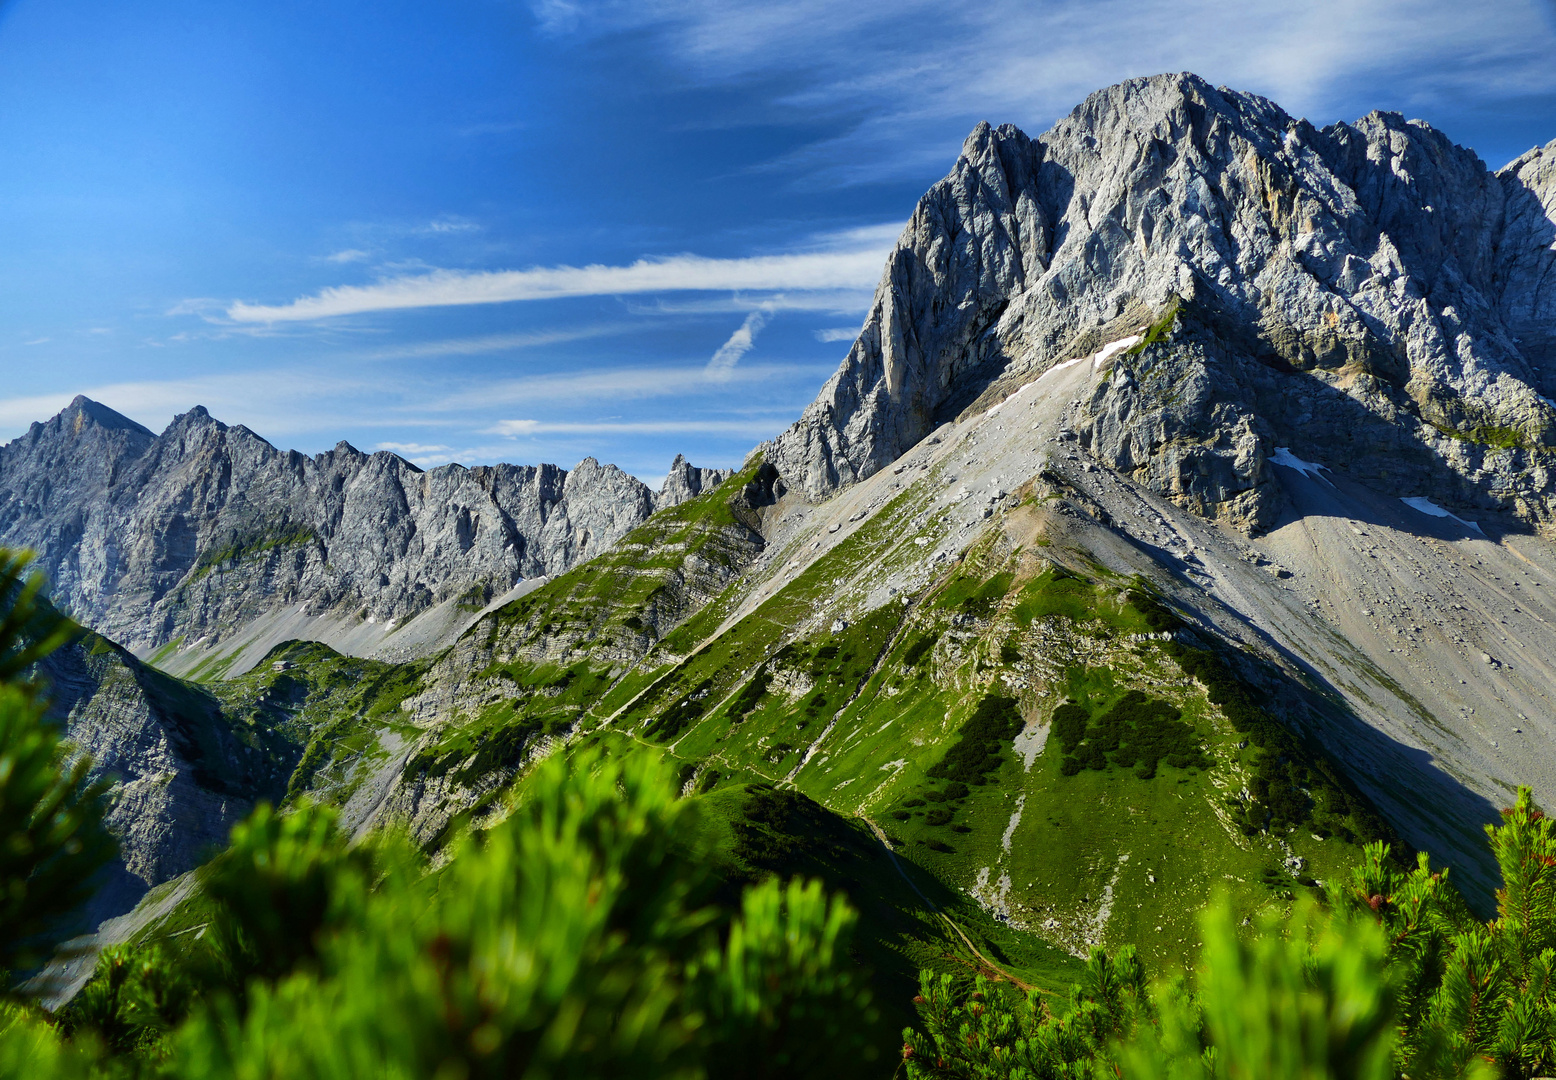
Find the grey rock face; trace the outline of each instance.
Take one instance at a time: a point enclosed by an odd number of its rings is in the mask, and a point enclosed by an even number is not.
[[[1556,398],[1556,274],[1551,273],[1556,264],[1556,140],[1509,163],[1498,173],[1507,199],[1507,224],[1500,241],[1501,271],[1506,284],[1500,296],[1499,313],[1519,351],[1529,359],[1540,381],[1538,385],[1545,398]]]
[[[93,757],[92,777],[114,781],[107,823],[119,842],[120,854],[86,916],[92,923],[129,909],[146,889],[194,868],[226,843],[231,826],[251,810],[257,797],[280,798],[297,749],[261,733],[236,733],[215,698],[146,666],[125,650],[94,634],[63,647],[42,662],[40,673],[50,688],[51,716],[60,723],[70,744]]]
[[[288,605],[315,614],[350,611],[379,621],[403,621],[450,597],[483,604],[526,578],[557,574],[606,549],[662,505],[674,505],[728,474],[694,468],[678,457],[659,497],[621,469],[588,458],[571,471],[551,466],[442,467],[425,472],[391,453],[364,454],[345,443],[316,457],[278,450],[245,427],[223,425],[197,406],[157,436],[100,404],[78,397],[64,412],[0,449],[0,545],[34,548],[58,604],[84,623],[141,652],[179,638],[212,643],[248,621]]]
[[[786,479],[814,500],[873,472],[980,398],[987,404],[1060,362],[1087,355],[1160,321],[1150,345],[1105,357],[1118,373],[1074,418],[1083,439],[1101,459],[1201,513],[1256,530],[1271,522],[1280,504],[1265,462],[1278,444],[1407,495],[1429,493],[1547,526],[1554,520],[1549,451],[1556,446],[1556,407],[1549,399],[1556,372],[1556,144],[1532,152],[1497,173],[1424,123],[1381,112],[1319,130],[1255,96],[1214,88],[1190,74],[1133,80],[1098,92],[1037,140],[1010,126],[975,128],[950,174],[924,197],[890,257],[865,328],[841,366],[797,424],[764,449]]]
[[[656,510],[678,505],[716,487],[732,475],[732,470],[692,467],[683,455],[677,454],[654,501]]]

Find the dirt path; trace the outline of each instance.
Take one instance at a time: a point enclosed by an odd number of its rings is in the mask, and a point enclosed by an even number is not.
[[[922,892],[901,865],[883,829],[868,817],[862,817],[883,847],[897,872],[932,913],[939,917],[957,936],[978,961],[985,974],[1009,982],[1023,990],[1032,990],[1035,986],[1020,979],[996,965],[985,956],[953,920]]]

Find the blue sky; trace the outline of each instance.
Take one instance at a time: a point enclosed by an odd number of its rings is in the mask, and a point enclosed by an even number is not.
[[[733,464],[792,420],[847,351],[892,240],[924,189],[948,170],[966,133],[981,118],[1040,132],[1093,89],[1126,77],[1178,69],[1267,96],[1320,124],[1386,107],[1429,120],[1497,166],[1556,133],[1556,0],[1325,2],[849,2],[727,3],[720,0],[443,0],[439,3],[14,0],[0,6],[0,439],[9,439],[85,392],[157,430],[196,403],[285,447],[318,453],[343,438],[364,449],[392,448],[421,464],[549,461],[569,466],[590,453],[655,482],[678,450],[702,464]]]

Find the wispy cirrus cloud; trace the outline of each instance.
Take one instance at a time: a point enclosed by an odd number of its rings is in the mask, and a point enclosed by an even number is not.
[[[598,434],[621,435],[664,434],[707,434],[749,437],[755,442],[786,427],[789,421],[785,419],[751,420],[679,420],[645,421],[557,422],[526,419],[500,421],[484,432],[511,437],[557,434]]]
[[[393,441],[380,441],[373,446],[374,451],[388,451],[424,467],[446,464],[457,459],[460,453],[448,445]]]
[[[814,332],[816,340],[826,343],[854,340],[860,333],[859,328],[847,327],[822,328]]]
[[[1318,120],[1352,119],[1376,107],[1413,111],[1556,92],[1554,0],[1481,0],[1472,17],[1454,0],[1252,0],[1234,5],[1220,0],[994,0],[974,5],[947,5],[939,0],[866,0],[842,5],[826,0],[780,0],[755,7],[740,0],[534,0],[536,16],[553,34],[586,37],[631,33],[653,41],[676,77],[701,85],[748,85],[757,77],[778,88],[765,105],[775,113],[842,118],[847,129],[770,164],[813,183],[878,181],[883,175],[914,175],[945,158],[949,145],[979,119],[1015,122],[1037,133],[1096,89],[1130,77],[1190,69],[1212,81],[1270,96],[1293,112]]]
[[[0,431],[20,431],[33,421],[44,421],[61,411],[78,392],[104,404],[158,432],[174,417],[198,405],[205,405],[212,414],[230,424],[241,423],[262,434],[284,436],[307,430],[326,430],[342,421],[341,402],[374,402],[370,407],[382,410],[382,397],[403,395],[404,388],[386,380],[325,373],[305,369],[267,370],[99,384],[52,393],[0,398]]]
[[[874,281],[869,287],[774,293],[757,296],[736,292],[726,296],[700,296],[695,298],[668,300],[661,298],[648,302],[626,303],[628,313],[677,316],[748,312],[757,307],[772,313],[783,311],[821,312],[833,315],[845,315],[867,311],[873,296]]]
[[[429,402],[426,408],[433,413],[462,410],[483,406],[582,404],[603,399],[621,401],[696,395],[723,395],[736,386],[792,381],[803,382],[825,377],[836,365],[770,363],[733,369],[726,380],[710,380],[705,366],[682,366],[660,365],[624,368],[610,368],[558,374],[545,374],[481,382],[479,386],[449,394]]]
[[[365,313],[407,309],[548,300],[588,296],[686,292],[756,292],[860,290],[874,285],[899,226],[894,224],[855,230],[821,239],[805,250],[731,258],[711,258],[691,254],[639,260],[626,265],[551,266],[517,270],[471,271],[440,270],[384,278],[371,284],[336,286],[281,304],[232,303],[225,308],[226,317],[241,324],[311,321]]]
[[[410,359],[449,356],[463,356],[534,348],[617,335],[630,332],[636,328],[622,323],[602,323],[567,328],[416,342],[384,348],[365,354],[369,359]]]
[[[770,316],[767,311],[759,309],[749,313],[743,322],[719,348],[710,359],[705,369],[709,378],[727,382],[735,366],[754,346],[756,336],[766,324]]]

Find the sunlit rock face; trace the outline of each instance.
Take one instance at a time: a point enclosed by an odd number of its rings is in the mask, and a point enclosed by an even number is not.
[[[386,624],[402,623],[437,604],[456,599],[476,609],[525,579],[557,574],[607,549],[659,507],[675,504],[726,478],[727,472],[695,468],[679,457],[658,494],[618,468],[587,458],[571,471],[549,465],[443,466],[426,472],[390,452],[362,453],[345,442],[317,457],[279,450],[247,428],[223,424],[198,407],[178,417],[160,437],[97,402],[79,396],[66,410],[0,449],[0,546],[33,548],[57,603],[84,623],[141,652],[177,640],[210,644],[283,607],[317,617],[333,613]]]
[[[1278,445],[1408,496],[1426,493],[1548,527],[1554,518],[1548,455],[1556,436],[1556,142],[1495,172],[1426,124],[1385,112],[1319,130],[1257,96],[1216,88],[1187,74],[1137,79],[1097,92],[1041,137],[980,123],[950,172],[923,197],[888,262],[864,329],[840,367],[799,421],[765,449],[790,485],[816,499],[871,474],[995,388],[1017,386],[1053,366],[1155,328],[1146,341],[1106,357],[1116,375],[1075,417],[1079,437],[1097,456],[1190,509],[1257,531],[1273,520],[1282,499],[1266,464]]]

